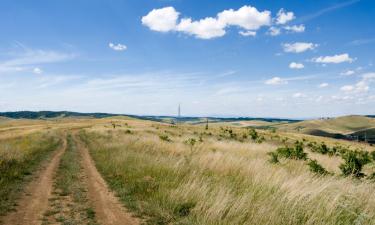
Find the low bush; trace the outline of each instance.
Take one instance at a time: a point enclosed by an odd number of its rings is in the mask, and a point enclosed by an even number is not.
[[[349,176],[351,175],[358,178],[365,176],[362,172],[362,170],[363,166],[370,162],[370,157],[368,152],[362,151],[354,151],[350,150],[345,153],[342,157],[344,159],[344,163],[342,163],[339,167],[342,172],[343,176]]]
[[[168,135],[159,135],[159,138],[164,141],[171,142],[171,140]]]
[[[318,160],[312,160],[310,159],[307,164],[308,165],[311,172],[321,175],[327,175],[328,173],[329,172],[316,161]]]
[[[306,160],[307,158],[307,153],[304,152],[303,147],[303,143],[298,141],[296,141],[294,147],[289,147],[287,146],[278,148],[276,151],[276,152],[278,156],[290,159],[301,160]]]

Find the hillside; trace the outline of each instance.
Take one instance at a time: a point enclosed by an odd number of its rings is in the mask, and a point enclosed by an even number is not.
[[[282,124],[273,126],[270,126],[276,128],[281,131],[290,132],[295,132],[320,136],[346,139],[352,137],[356,139],[358,135],[360,139],[364,139],[365,131],[375,128],[375,119],[367,116],[362,116],[353,115],[347,116],[327,119],[313,120],[308,120],[295,123]]]

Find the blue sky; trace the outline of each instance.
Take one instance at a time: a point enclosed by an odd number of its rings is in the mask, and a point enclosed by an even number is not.
[[[182,0],[73,0],[55,1],[1,0],[0,5],[0,111],[27,110],[68,110],[84,112],[104,112],[146,115],[175,115],[180,102],[183,115],[196,116],[243,116],[305,118],[351,114],[375,114],[375,61],[375,2],[371,0],[328,0],[278,1],[264,0],[252,1],[238,0],[234,1]]]

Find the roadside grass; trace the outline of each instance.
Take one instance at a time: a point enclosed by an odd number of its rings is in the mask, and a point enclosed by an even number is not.
[[[210,134],[203,134],[203,129],[191,126],[167,127],[156,123],[148,127],[143,125],[133,127],[137,132],[128,134],[119,129],[94,128],[80,133],[80,137],[87,145],[99,171],[124,204],[139,216],[144,217],[148,224],[207,224],[211,225],[258,224],[267,224],[271,225],[290,224],[372,224],[375,219],[375,183],[334,176],[319,177],[310,172],[304,161],[283,159],[276,165],[269,163],[268,153],[278,147],[272,139],[265,135],[266,142],[259,144],[252,141],[235,140],[221,134],[219,129],[214,130],[210,129]],[[193,146],[186,144],[188,139],[204,137]],[[167,132],[174,142],[163,141],[159,138]],[[234,133],[243,132],[235,129]],[[329,160],[339,160],[333,157]]]
[[[96,224],[95,213],[88,203],[87,188],[84,183],[82,170],[80,162],[81,160],[81,156],[70,133],[67,137],[67,147],[66,151],[62,157],[56,174],[54,186],[53,196],[50,200],[50,209],[44,213],[43,224],[53,223],[57,222],[65,224]]]
[[[50,157],[51,153],[61,145],[61,140],[59,137],[59,133],[49,131],[45,132],[41,131],[23,136],[1,140],[0,145],[0,215],[3,215],[10,210],[14,210],[16,200],[20,195],[20,193],[23,189],[25,183],[29,180],[31,174],[35,172],[43,161]]]

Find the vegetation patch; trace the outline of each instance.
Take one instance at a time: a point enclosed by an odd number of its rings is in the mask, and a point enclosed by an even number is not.
[[[39,165],[51,155],[50,153],[57,149],[61,142],[56,133],[48,132],[43,132],[4,140],[2,140],[0,144],[0,215],[4,215],[8,210],[13,209],[15,202],[23,188],[25,183],[29,180],[28,176],[34,173],[38,169]]]

